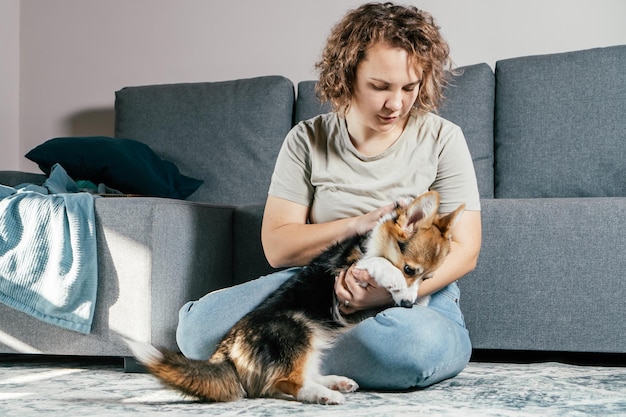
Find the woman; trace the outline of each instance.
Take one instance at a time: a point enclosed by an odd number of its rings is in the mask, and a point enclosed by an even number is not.
[[[372,229],[380,217],[387,213],[399,198],[418,195],[430,189],[437,190],[441,197],[440,212],[450,212],[463,202],[467,207],[453,231],[452,252],[434,275],[420,286],[419,296],[432,295],[428,307],[391,308],[391,297],[363,271],[351,268],[337,276],[335,290],[344,314],[375,308],[381,312],[365,320],[343,335],[325,357],[322,372],[348,376],[366,389],[402,389],[427,386],[458,374],[469,361],[471,345],[458,303],[459,293],[456,281],[475,267],[480,247],[481,231],[479,198],[472,161],[461,130],[451,123],[431,113],[441,101],[446,71],[450,67],[449,49],[430,15],[413,7],[371,3],[349,12],[332,31],[317,67],[319,71],[318,96],[332,103],[334,111],[300,123],[288,134],[278,157],[266,203],[262,229],[262,242],[268,262],[275,267],[304,265],[333,242]],[[233,324],[294,273],[293,268],[232,288],[212,293],[181,308],[177,338],[179,346],[186,356],[199,359],[208,358],[223,335]]]

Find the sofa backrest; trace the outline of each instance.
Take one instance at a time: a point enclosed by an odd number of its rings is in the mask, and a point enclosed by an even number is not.
[[[494,198],[494,158],[493,137],[495,84],[494,73],[488,65],[483,63],[459,68],[461,74],[453,79],[444,92],[445,100],[439,110],[440,115],[461,127],[465,136],[473,161],[478,183],[480,198]]]
[[[309,80],[300,82],[299,81],[297,88],[297,96],[295,110],[295,122],[298,123],[298,122],[312,118],[320,114],[323,114],[331,111],[333,106],[328,102],[321,103],[316,94],[315,89],[317,81]]]
[[[495,166],[496,184],[495,193],[498,198],[585,197],[626,196],[626,45],[572,52],[509,59],[496,62],[496,89]]]
[[[490,67],[486,64],[478,64],[459,68],[460,75],[453,78],[451,83],[446,88],[444,93],[446,98],[439,111],[440,115],[461,127],[465,135],[473,159],[478,181],[480,196],[484,198],[493,198],[494,192],[493,159],[493,123],[495,87],[494,74]],[[327,111],[332,107],[327,103],[321,104],[315,93],[315,81],[303,81],[298,84],[298,91],[295,110],[296,122],[310,118]]]
[[[291,127],[294,102],[294,87],[290,80],[280,76],[269,76],[221,82],[191,83],[129,87],[116,91],[115,112],[115,136],[138,140],[147,144],[162,158],[174,162],[183,174],[204,180],[204,184],[187,199],[220,204],[247,204],[264,203],[276,157],[285,136]]]

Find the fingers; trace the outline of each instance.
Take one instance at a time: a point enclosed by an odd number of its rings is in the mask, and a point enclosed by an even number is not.
[[[383,287],[378,286],[375,280],[367,271],[352,266],[347,270],[342,272],[335,278],[335,293],[340,304],[339,309],[343,314],[351,314],[357,311],[390,305],[392,301],[390,293]]]
[[[370,277],[367,271],[358,269],[352,266],[347,271],[343,271],[336,277],[335,286],[335,292],[340,304],[339,309],[344,314],[351,314],[358,311],[374,307],[381,304],[379,291],[375,285],[375,281]],[[387,295],[386,290],[383,294]]]
[[[394,203],[389,204],[377,210],[378,218],[379,219],[391,213],[397,208],[398,208],[399,204],[398,202],[394,202]]]
[[[352,295],[351,304],[357,310],[369,309],[388,305],[391,300],[391,295],[384,287],[380,286],[367,270],[351,267],[347,272],[344,279],[347,288]]]
[[[342,302],[346,300],[350,301],[352,298],[352,294],[348,288],[346,284],[346,280],[345,279],[346,275],[346,271],[342,271],[335,279],[335,287],[334,285],[335,293],[338,298]]]
[[[357,234],[362,234],[366,233],[374,228],[380,219],[392,212],[397,208],[397,203],[392,203],[367,213],[359,217],[355,230]]]
[[[339,310],[344,314],[348,315],[358,311],[352,303],[354,299],[354,297],[348,286],[347,281],[346,283],[347,271],[343,270],[335,279],[335,293],[339,302]]]
[[[339,310],[340,310],[342,314],[347,315],[353,314],[354,313],[358,311],[358,310],[349,304],[349,301],[345,300],[344,303],[339,306]],[[347,302],[348,304],[346,305],[345,303]]]
[[[351,267],[351,275],[354,279],[353,282],[362,288],[372,287],[377,288],[377,282],[372,278],[367,270],[356,268],[358,267]],[[350,285],[350,281],[348,281],[348,285]]]

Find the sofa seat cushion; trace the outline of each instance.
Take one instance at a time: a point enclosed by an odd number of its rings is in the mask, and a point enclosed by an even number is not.
[[[219,82],[189,83],[129,87],[116,91],[115,112],[115,137],[131,137],[147,144],[164,158],[176,164],[182,172],[205,182],[188,200],[224,204],[252,204],[265,202],[276,157],[285,136],[291,127],[294,102],[294,90],[292,82],[280,75]]]
[[[496,126],[495,133],[496,165],[496,198],[581,197],[626,196],[626,116],[626,45],[564,53],[508,59],[496,63]]]
[[[626,323],[624,305],[626,287],[623,283],[623,276],[626,269],[626,236],[620,227],[616,227],[615,220],[626,218],[626,197],[603,198],[487,199],[482,201],[483,235],[481,253],[477,268],[460,280],[462,308],[474,349],[570,351],[575,352],[626,352]]]

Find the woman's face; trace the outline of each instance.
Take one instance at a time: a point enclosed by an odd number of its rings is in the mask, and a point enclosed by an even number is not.
[[[409,55],[404,49],[393,47],[385,43],[377,43],[368,49],[364,58],[357,67],[353,94],[347,115],[351,120],[355,120],[361,125],[362,133],[385,133],[395,131],[397,127],[403,129],[409,113],[418,96],[422,73],[411,62]]]

